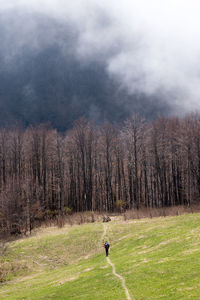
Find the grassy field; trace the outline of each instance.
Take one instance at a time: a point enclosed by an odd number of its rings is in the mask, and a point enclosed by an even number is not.
[[[42,228],[31,237],[10,243],[7,249],[0,259],[0,269],[6,281],[1,283],[0,290],[0,299],[107,299],[126,299],[120,280],[112,274],[112,269],[106,260],[102,243],[104,228],[102,222],[82,225],[68,226],[61,229],[53,228]],[[187,214],[182,216],[124,221],[120,218],[113,218],[111,222],[106,225],[106,235],[111,244],[110,259],[115,264],[117,273],[123,276],[132,299],[200,299],[200,214]]]

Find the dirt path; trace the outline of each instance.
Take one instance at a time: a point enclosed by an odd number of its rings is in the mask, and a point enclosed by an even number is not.
[[[107,261],[110,266],[112,267],[112,271],[113,275],[117,277],[121,280],[122,286],[125,292],[127,300],[131,300],[131,298],[128,290],[126,286],[125,279],[122,277],[124,276],[122,276],[116,272],[116,268],[114,264],[111,261],[109,257],[107,257]],[[107,227],[105,224],[104,224],[103,223],[104,227],[104,231],[102,237],[104,238],[102,238],[103,240],[106,235]]]
[[[104,240],[106,235],[107,227],[104,223],[103,225],[104,229],[101,239],[103,242]]]

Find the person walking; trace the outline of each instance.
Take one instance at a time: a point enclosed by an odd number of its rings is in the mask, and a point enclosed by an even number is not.
[[[104,243],[104,247],[106,252],[106,256],[108,256],[109,252],[109,249],[110,245],[107,241]]]

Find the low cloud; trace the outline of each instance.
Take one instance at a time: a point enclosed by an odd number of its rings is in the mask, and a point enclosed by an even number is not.
[[[128,0],[111,1],[84,0],[68,1],[60,0],[14,1],[0,1],[0,12],[5,16],[9,11],[16,12],[15,19],[20,17],[20,11],[26,14],[40,15],[50,17],[61,24],[69,24],[72,31],[76,32],[76,39],[73,50],[77,58],[83,64],[88,62],[99,61],[104,64],[109,76],[116,79],[122,89],[126,89],[129,94],[145,94],[148,98],[157,95],[162,95],[166,102],[174,108],[175,113],[183,113],[200,109],[200,20],[199,16],[200,2],[195,0],[162,0]],[[37,19],[27,19],[27,24],[21,24],[22,32],[18,32],[16,40],[21,38],[20,44],[32,43],[36,48],[43,44],[40,30],[36,25]],[[43,38],[52,44],[57,43],[60,37],[53,31]],[[10,25],[8,35],[16,30]],[[65,39],[60,44],[65,48]],[[62,37],[66,36],[63,31]],[[13,44],[13,49],[17,48]]]

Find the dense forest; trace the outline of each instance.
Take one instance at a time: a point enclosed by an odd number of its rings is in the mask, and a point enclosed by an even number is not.
[[[30,231],[36,223],[59,215],[62,216],[70,212],[91,211],[105,211],[114,212],[117,208],[126,209],[139,209],[143,207],[162,207],[180,205],[190,205],[198,202],[200,198],[200,115],[194,114],[181,119],[177,118],[167,118],[161,117],[152,122],[146,122],[139,115],[135,115],[119,126],[115,124],[107,123],[98,126],[83,119],[76,121],[73,128],[64,135],[46,125],[30,127],[25,130],[21,128],[0,128],[0,233]]]

